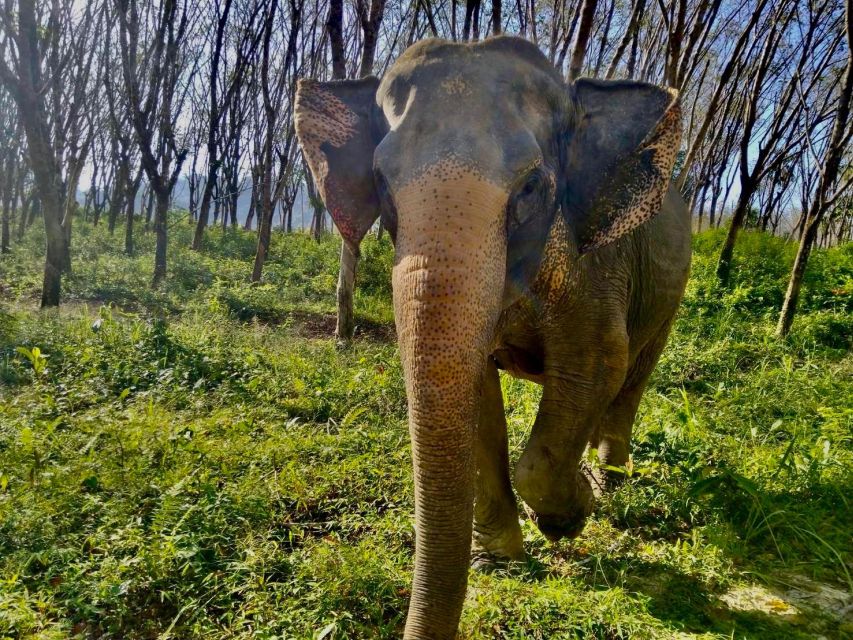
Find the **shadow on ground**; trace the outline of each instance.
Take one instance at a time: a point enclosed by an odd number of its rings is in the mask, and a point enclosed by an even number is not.
[[[298,334],[304,337],[316,339],[326,339],[334,337],[337,319],[335,314],[327,313],[316,313],[300,311],[294,311],[283,316],[278,323],[291,323]],[[380,323],[366,318],[356,316],[354,338],[377,342],[392,342],[396,340],[396,330],[393,324]]]

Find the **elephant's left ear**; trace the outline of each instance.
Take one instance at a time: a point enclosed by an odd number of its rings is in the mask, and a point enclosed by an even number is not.
[[[342,236],[356,252],[360,242],[380,213],[373,171],[373,157],[376,146],[387,131],[387,125],[376,103],[376,92],[379,82],[374,76],[360,80],[322,82],[306,79],[299,81],[295,103],[295,129],[310,169],[323,200]]]
[[[575,233],[580,251],[585,252],[611,243],[659,213],[669,184],[680,142],[681,128],[681,112],[677,91],[649,84],[630,81],[603,81],[580,79],[570,88],[574,104],[574,125],[567,143],[565,163],[565,193],[563,207],[569,226]]]

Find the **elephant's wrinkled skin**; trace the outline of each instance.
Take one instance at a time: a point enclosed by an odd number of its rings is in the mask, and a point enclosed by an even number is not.
[[[453,638],[464,598],[472,539],[478,556],[521,558],[524,554],[508,461],[507,438],[497,369],[543,384],[543,395],[530,440],[515,470],[515,486],[547,538],[578,535],[593,503],[591,483],[578,469],[585,445],[595,446],[606,464],[619,467],[626,462],[632,423],[643,389],[664,344],[686,281],[690,256],[688,212],[668,183],[681,135],[679,105],[675,92],[640,83],[581,80],[568,86],[532,43],[503,36],[473,45],[424,40],[405,52],[383,79],[324,83],[302,80],[296,99],[297,133],[325,202],[346,241],[355,247],[380,213],[395,242],[394,306],[407,390],[415,476],[417,533],[414,583],[405,634],[407,638]]]

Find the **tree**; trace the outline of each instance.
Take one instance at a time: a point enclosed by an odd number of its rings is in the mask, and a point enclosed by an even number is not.
[[[577,38],[572,56],[568,77],[570,81],[578,78],[580,74],[585,58],[587,49],[590,39],[594,19],[597,6],[597,0],[584,0],[581,12],[580,23],[578,30]]]
[[[168,233],[168,213],[172,193],[188,151],[176,137],[176,124],[184,96],[178,94],[189,56],[180,50],[186,44],[189,20],[186,0],[179,6],[178,0],[164,0],[140,11],[138,0],[115,0],[122,71],[124,108],[129,112],[141,158],[141,163],[156,201],[154,214],[155,252],[153,284],[158,285],[167,274],[166,256]]]
[[[235,141],[221,141],[223,115],[231,112],[236,95],[240,92],[245,79],[248,68],[253,64],[255,51],[259,43],[262,31],[255,29],[255,20],[262,6],[261,2],[254,2],[244,16],[240,16],[239,34],[236,38],[236,60],[233,69],[226,69],[227,73],[223,79],[220,69],[223,65],[225,38],[233,0],[225,0],[223,4],[215,3],[211,5],[214,12],[213,29],[214,39],[210,61],[210,69],[207,79],[209,99],[206,150],[208,168],[192,244],[193,249],[200,251],[205,227],[208,223],[213,191],[224,160],[219,157],[219,151]],[[220,83],[225,89],[220,93]]]
[[[95,3],[86,4],[82,12],[75,12],[73,0],[54,0],[47,6],[41,6],[34,0],[7,1],[2,10],[2,31],[5,37],[0,43],[0,79],[13,98],[26,136],[29,167],[33,174],[46,234],[46,254],[41,301],[43,307],[56,306],[60,303],[61,275],[71,269],[69,246],[77,183],[89,149],[93,125],[86,112],[93,100],[91,77],[95,50],[93,39],[100,23],[96,18],[100,13]]]
[[[742,65],[743,51],[750,41],[753,33],[762,16],[768,0],[758,0],[745,26],[740,29],[739,35],[731,49],[718,77],[714,80],[715,88],[705,111],[705,115],[699,128],[689,144],[681,172],[675,181],[679,189],[683,187],[693,163],[697,156],[716,113],[725,95],[732,96],[736,93],[728,90],[737,69]]]
[[[10,252],[12,216],[12,209],[17,196],[16,191],[18,174],[25,169],[19,161],[19,143],[21,136],[18,123],[18,117],[14,102],[8,93],[0,91],[0,217],[0,255]]]
[[[809,127],[802,120],[804,101],[795,99],[799,85],[805,82],[807,94],[831,66],[840,39],[831,37],[839,22],[831,19],[832,0],[824,0],[819,4],[810,4],[807,18],[798,22],[806,31],[799,36],[799,45],[795,48],[781,48],[786,31],[794,22],[799,9],[797,4],[779,5],[769,18],[768,28],[755,64],[748,66],[744,76],[752,79],[745,98],[743,115],[744,131],[740,141],[739,161],[740,191],[717,267],[717,276],[721,285],[728,286],[731,274],[731,264],[737,235],[743,226],[752,200],[762,181],[784,163],[797,146],[801,144],[803,133],[809,135]],[[810,68],[807,63],[809,59],[817,61],[817,66]]]
[[[792,325],[798,302],[806,267],[822,221],[831,204],[844,190],[840,188],[833,197],[832,192],[838,180],[842,159],[853,134],[853,129],[850,125],[851,100],[853,96],[853,0],[846,0],[845,7],[844,29],[847,47],[847,61],[840,90],[830,139],[822,156],[818,161],[818,166],[822,167],[818,184],[813,196],[805,221],[805,227],[794,264],[777,326],[777,335],[783,337],[788,334]]]
[[[265,12],[261,61],[260,80],[265,130],[261,159],[258,238],[258,243],[251,278],[251,282],[259,282],[270,244],[274,208],[284,184],[282,180],[284,175],[274,182],[275,140],[281,124],[287,125],[286,150],[281,156],[288,160],[295,136],[293,132],[292,100],[282,100],[287,89],[291,97],[295,94],[296,74],[295,70],[297,41],[300,30],[304,0],[289,0],[289,29],[281,68],[274,78],[271,63],[275,44],[272,38],[278,10],[278,0],[271,0]],[[279,105],[284,102],[288,105],[279,119]]]

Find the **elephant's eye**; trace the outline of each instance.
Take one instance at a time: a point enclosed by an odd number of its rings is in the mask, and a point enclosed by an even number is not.
[[[535,170],[528,176],[518,193],[518,196],[523,198],[532,194],[538,190],[543,181],[541,171]]]
[[[374,173],[376,189],[380,207],[380,215],[382,224],[389,232],[393,241],[396,241],[397,213],[388,182],[379,170],[375,170]]]
[[[547,208],[547,202],[549,198],[549,189],[545,188],[548,182],[542,170],[538,168],[529,174],[516,190],[514,198],[510,200],[507,219],[508,232],[512,233],[522,225],[535,218]]]
[[[378,169],[374,169],[374,177],[377,194],[381,200],[389,196],[390,191],[388,186],[387,181],[382,173]]]

